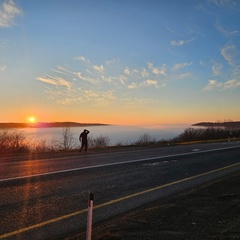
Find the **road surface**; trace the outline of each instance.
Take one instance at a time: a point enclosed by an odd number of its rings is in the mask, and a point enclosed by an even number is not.
[[[1,192],[0,203],[0,239],[20,239],[43,240],[55,237],[59,238],[76,230],[86,228],[88,199],[89,192],[94,193],[94,223],[171,194],[193,187],[229,173],[240,170],[240,142],[231,142],[229,143],[220,143],[146,149],[129,149],[125,151],[90,151],[86,153],[56,154],[5,156],[0,156],[0,170],[1,174],[0,185]]]

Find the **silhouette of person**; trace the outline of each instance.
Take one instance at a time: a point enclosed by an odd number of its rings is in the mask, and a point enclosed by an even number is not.
[[[79,139],[80,143],[81,141],[81,144],[80,153],[85,146],[85,152],[87,151],[88,145],[87,135],[91,132],[86,129],[84,129],[84,131],[80,134]]]

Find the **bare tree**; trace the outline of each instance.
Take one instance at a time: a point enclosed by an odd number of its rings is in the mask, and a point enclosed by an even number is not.
[[[140,136],[138,140],[137,140],[135,144],[138,145],[148,145],[156,142],[156,139],[150,136],[149,134],[145,133],[144,134]]]
[[[74,148],[75,146],[75,140],[73,136],[74,134],[72,132],[70,127],[64,127],[62,130],[61,138],[60,138],[59,142],[58,146],[59,144],[59,149],[64,150],[70,150]]]

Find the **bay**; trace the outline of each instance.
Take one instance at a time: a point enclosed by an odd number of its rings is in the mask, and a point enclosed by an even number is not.
[[[189,124],[163,124],[161,125],[143,125],[139,126],[131,125],[112,125],[100,126],[78,127],[71,127],[70,130],[73,136],[76,145],[79,145],[79,141],[78,139],[80,134],[86,127],[90,132],[89,137],[94,138],[101,136],[108,137],[110,141],[110,146],[120,145],[129,145],[137,141],[145,134],[156,140],[170,140],[182,133],[186,129],[192,126]],[[33,141],[39,141],[44,140],[48,142],[61,139],[63,132],[64,128],[23,128],[21,129],[11,129],[11,131],[19,131],[23,133],[27,138]]]

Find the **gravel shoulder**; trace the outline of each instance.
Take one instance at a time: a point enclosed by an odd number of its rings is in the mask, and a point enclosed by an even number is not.
[[[240,239],[240,173],[238,172],[193,189],[180,193],[180,194],[164,198],[126,213],[122,215],[109,219],[94,226],[92,240],[161,240],[171,240],[182,239],[186,240],[227,239]],[[70,240],[75,240],[86,239],[85,233],[75,233],[73,237],[64,238]]]

